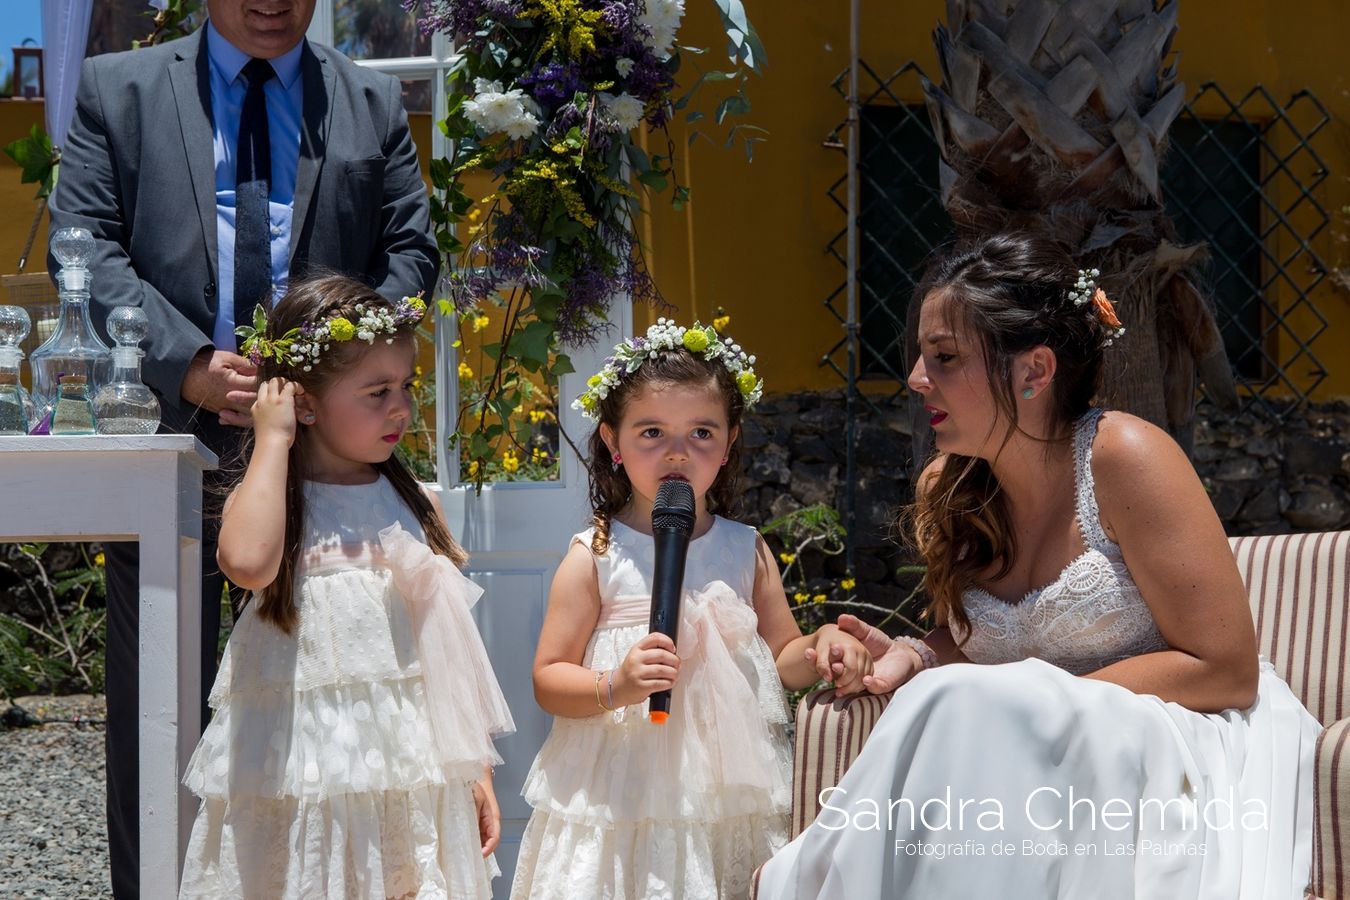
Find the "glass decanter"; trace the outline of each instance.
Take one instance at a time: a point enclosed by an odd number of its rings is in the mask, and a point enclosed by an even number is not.
[[[60,315],[55,331],[32,355],[30,362],[33,379],[33,394],[37,420],[32,432],[48,434],[62,376],[76,375],[82,377],[86,392],[94,392],[110,379],[112,366],[111,354],[107,346],[96,334],[90,318],[89,306],[91,273],[86,268],[96,248],[91,233],[84,228],[61,228],[52,237],[52,252],[63,267],[57,274]]]
[[[154,394],[141,380],[140,361],[144,354],[138,346],[148,335],[149,323],[145,312],[139,307],[119,306],[112,311],[107,321],[108,335],[117,343],[112,351],[113,373],[110,381],[98,390],[94,397],[93,406],[98,434],[154,434],[160,422],[160,405]]]
[[[19,435],[26,434],[33,417],[33,406],[29,395],[20,379],[20,366],[24,355],[20,346],[31,330],[31,321],[25,309],[15,306],[0,306],[0,435]]]
[[[86,435],[96,433],[96,421],[93,406],[89,396],[87,380],[83,375],[68,374],[60,376],[58,391],[50,422],[50,435]]]

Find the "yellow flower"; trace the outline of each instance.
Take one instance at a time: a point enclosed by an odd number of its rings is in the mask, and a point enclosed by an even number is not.
[[[588,387],[593,388],[598,387],[602,382],[602,376],[598,374],[589,377],[587,381]]]
[[[471,367],[467,365],[467,363],[461,361],[458,365],[458,376],[460,380],[470,380],[474,377],[474,373]]]
[[[780,560],[786,565],[791,565],[795,560],[795,554],[786,552],[779,553]]]
[[[523,413],[523,405],[517,405],[512,411],[514,415],[519,415]]]
[[[93,562],[96,567],[104,567],[106,562],[105,554],[103,552],[99,552],[94,557]]]
[[[477,222],[483,214],[481,207],[475,207],[469,211],[465,219],[471,223]]]
[[[793,595],[794,602],[799,605],[805,603],[809,599],[809,595],[803,592],[798,592]]]
[[[841,588],[846,591],[850,591],[854,589],[856,585],[856,580],[850,577],[841,580],[840,585]]]
[[[731,319],[730,315],[722,315],[713,319],[713,328],[719,332],[723,332],[729,324]]]
[[[532,459],[537,462],[543,462],[547,460],[549,454],[541,448],[535,447],[532,452]]]
[[[480,465],[479,461],[475,459],[470,462],[468,469],[468,473],[470,477],[476,477],[480,469]]]
[[[350,321],[342,317],[335,317],[329,321],[329,333],[332,338],[337,341],[342,342],[348,341],[354,337],[356,333],[356,328]]]
[[[826,595],[822,593],[816,594],[811,598],[812,603],[818,605],[825,603],[827,599]]]
[[[478,333],[490,325],[490,319],[486,314],[474,316],[472,320],[472,329],[474,333]]]
[[[531,410],[529,414],[530,421],[532,424],[536,424],[547,419],[549,414],[543,410]]]
[[[424,370],[420,365],[416,365],[414,371],[415,376],[421,377],[424,373]]]
[[[519,467],[519,460],[513,453],[507,452],[503,459],[502,466],[503,470],[509,473],[513,473],[517,471]]]
[[[745,370],[740,372],[736,379],[739,390],[744,394],[748,394],[754,390],[758,383],[758,377],[751,371]]]
[[[426,309],[426,305],[420,294],[413,296],[405,297],[404,300],[412,309],[420,313],[424,313]]]
[[[691,329],[685,332],[682,342],[684,347],[692,352],[702,352],[708,348],[710,342],[709,338],[705,331],[701,329]]]

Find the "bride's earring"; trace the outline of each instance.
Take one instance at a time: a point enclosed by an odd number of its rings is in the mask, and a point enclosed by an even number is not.
[[[612,457],[612,471],[618,471],[622,463],[622,459],[620,454],[616,452]]]
[[[315,415],[311,412],[304,415],[303,420],[306,424],[313,424],[316,419]]]
[[[1021,395],[1023,399],[1029,400],[1033,398],[1034,392],[1034,388],[1028,387],[1023,390]]]

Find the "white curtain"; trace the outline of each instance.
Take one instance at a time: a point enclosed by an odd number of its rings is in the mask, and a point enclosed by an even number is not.
[[[93,0],[42,0],[42,34],[46,129],[55,147],[63,146],[74,112],[77,86],[87,43]]]

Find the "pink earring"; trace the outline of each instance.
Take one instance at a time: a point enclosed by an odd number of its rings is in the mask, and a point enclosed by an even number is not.
[[[622,463],[622,459],[620,454],[616,452],[612,457],[612,468],[615,472],[619,469]]]
[[[724,456],[721,461],[721,465],[724,466],[726,465],[728,461],[728,457]]]

